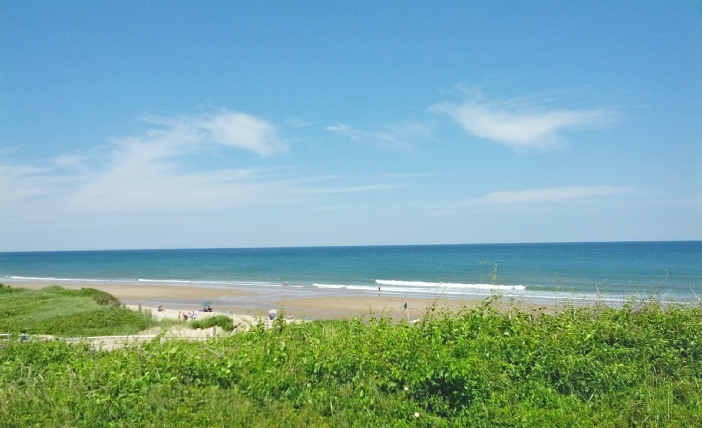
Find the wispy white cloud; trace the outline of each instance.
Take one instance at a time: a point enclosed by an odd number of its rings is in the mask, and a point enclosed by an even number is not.
[[[194,126],[206,133],[216,143],[228,146],[241,148],[265,156],[280,153],[287,150],[287,145],[280,141],[276,134],[276,130],[273,125],[259,118],[244,113],[234,112],[226,112],[221,114],[207,117],[195,121]]]
[[[66,154],[58,156],[54,161],[54,163],[57,167],[68,168],[73,168],[78,167],[82,164],[83,158],[77,155]]]
[[[561,134],[571,130],[602,126],[617,120],[620,113],[606,109],[579,109],[549,108],[540,103],[521,100],[512,100],[504,102],[486,102],[476,98],[459,103],[445,102],[431,106],[430,111],[447,115],[460,125],[470,135],[490,140],[518,150],[552,150],[560,147],[564,140]]]
[[[0,166],[0,192],[3,196],[3,206],[8,208],[19,202],[45,193],[49,187],[44,177],[51,169],[22,165],[20,166]]]
[[[395,184],[394,184],[374,184],[370,185],[348,186],[333,186],[310,189],[305,192],[309,194],[349,193],[372,192],[398,189],[404,186]]]
[[[601,197],[609,197],[631,195],[636,193],[634,188],[627,186],[617,186],[605,185],[603,186],[580,186],[556,187],[515,191],[500,191],[489,193],[482,197],[474,199],[469,199],[459,202],[457,206],[507,206],[534,204],[541,203],[554,203],[581,199]]]
[[[426,124],[408,122],[404,123],[391,124],[374,131],[363,130],[354,128],[347,124],[341,123],[326,127],[327,130],[343,137],[359,142],[373,145],[377,147],[402,150],[410,150],[416,141],[427,138],[430,134],[430,127]]]
[[[245,113],[225,110],[216,113],[182,117],[173,119],[154,116],[146,118],[148,122],[162,127],[147,131],[146,137],[141,137],[137,140],[149,140],[153,146],[157,146],[156,142],[167,142],[169,147],[181,147],[188,144],[209,142],[253,152],[263,156],[278,154],[286,151],[288,146],[278,138],[276,128],[268,122],[260,118]]]
[[[276,127],[262,119],[243,113],[223,111],[219,113],[175,118],[151,117],[146,120],[152,127],[137,135],[111,139],[107,147],[84,154],[64,154],[39,166],[0,166],[0,192],[7,204],[0,208],[0,217],[34,215],[51,210],[54,215],[117,213],[126,212],[136,215],[140,213],[196,212],[258,207],[269,207],[322,199],[327,195],[382,191],[396,188],[391,179],[369,184],[347,183],[343,177],[325,177],[301,176],[290,171],[267,168],[220,168],[209,166],[207,160],[213,147],[235,148],[268,157],[286,151],[288,146],[277,137]],[[205,162],[192,162],[194,156],[204,158]]]

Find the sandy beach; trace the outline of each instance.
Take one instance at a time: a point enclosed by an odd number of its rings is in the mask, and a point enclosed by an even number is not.
[[[203,340],[244,331],[260,323],[271,326],[269,311],[274,310],[286,317],[289,322],[303,322],[307,320],[383,317],[414,322],[424,319],[431,313],[438,314],[473,308],[485,303],[485,299],[459,299],[437,296],[426,298],[415,298],[381,293],[365,293],[354,296],[326,294],[311,297],[304,292],[302,297],[291,288],[246,291],[242,290],[171,285],[159,285],[126,283],[74,282],[62,281],[59,286],[70,289],[93,288],[104,291],[118,298],[122,304],[133,310],[149,310],[157,320],[182,319],[183,315],[194,313],[197,320],[223,314],[231,318],[236,328],[234,332],[227,332],[218,327],[211,329],[194,329],[182,324],[172,324],[165,331],[160,325],[134,335],[122,337],[88,337],[94,347],[107,350],[120,348],[129,343],[153,340],[157,337],[191,340]],[[492,302],[492,307],[503,312],[516,309],[537,315],[557,312],[565,306],[555,304],[548,305],[504,299]],[[48,282],[5,281],[5,285],[36,290],[57,284]],[[202,311],[206,303],[212,306],[213,312]]]
[[[394,295],[369,293],[356,296],[324,296],[296,298],[289,294],[279,297],[267,290],[267,294],[232,289],[225,289],[159,285],[86,283],[67,283],[62,282],[60,286],[73,289],[94,288],[110,293],[119,299],[123,303],[132,307],[156,308],[160,305],[164,308],[164,312],[154,312],[155,316],[176,318],[179,312],[188,311],[195,311],[201,316],[208,316],[209,313],[200,312],[205,302],[209,302],[217,313],[236,314],[251,317],[267,317],[269,311],[273,309],[290,314],[296,319],[331,319],[350,318],[358,316],[384,316],[396,319],[423,319],[432,306],[437,311],[445,310],[454,311],[464,307],[471,308],[479,305],[485,300],[479,299],[450,299],[441,297],[421,298],[410,298]],[[558,310],[559,305],[548,305],[505,300],[494,303],[497,309],[506,310],[511,307],[516,307],[524,311],[553,312]],[[43,282],[5,281],[9,286],[37,289],[56,284]],[[409,309],[403,308],[406,302]]]

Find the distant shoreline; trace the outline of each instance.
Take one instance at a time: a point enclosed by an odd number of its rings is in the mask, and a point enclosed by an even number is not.
[[[266,316],[271,309],[282,310],[293,315],[297,318],[322,319],[335,319],[366,315],[385,316],[401,319],[406,318],[409,311],[409,319],[423,318],[427,309],[434,305],[437,310],[446,309],[453,311],[465,307],[471,308],[480,305],[485,299],[465,299],[437,297],[425,298],[378,294],[328,296],[291,298],[270,296],[269,289],[262,293],[237,290],[186,286],[114,284],[84,282],[76,283],[63,282],[59,284],[47,282],[4,281],[4,284],[19,288],[38,289],[56,285],[69,289],[94,288],[111,294],[119,299],[123,304],[154,307],[161,305],[165,308],[183,310],[197,310],[202,308],[204,302],[209,302],[219,312],[229,311],[234,314]],[[514,300],[513,304],[523,309],[553,312],[563,305],[545,305]],[[507,306],[507,299],[499,305]],[[408,303],[408,310],[404,309],[404,303]]]
[[[410,297],[379,293],[367,293],[355,296],[343,295],[327,295],[299,297],[289,294],[278,295],[270,290],[256,291],[186,286],[148,285],[137,285],[126,283],[92,283],[88,281],[77,283],[63,282],[59,284],[39,281],[7,281],[3,284],[18,288],[39,289],[56,285],[70,289],[93,288],[107,292],[118,298],[123,304],[156,307],[161,304],[164,308],[191,311],[201,309],[205,302],[209,302],[216,311],[255,316],[266,316],[272,308],[292,315],[296,318],[315,319],[336,319],[370,315],[412,320],[424,318],[429,309],[454,311],[464,308],[472,308],[481,305],[487,298]],[[596,303],[592,301],[577,300],[564,298],[556,303],[546,304],[504,297],[496,301],[493,307],[499,310],[507,310],[512,307],[528,312],[553,313],[560,311],[567,304],[582,306]],[[403,308],[407,302],[407,309]]]

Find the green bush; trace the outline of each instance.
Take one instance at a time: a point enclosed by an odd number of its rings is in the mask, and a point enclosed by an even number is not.
[[[218,326],[227,331],[232,331],[234,328],[233,320],[229,317],[225,315],[218,315],[194,321],[190,324],[193,329],[207,329],[213,326]]]

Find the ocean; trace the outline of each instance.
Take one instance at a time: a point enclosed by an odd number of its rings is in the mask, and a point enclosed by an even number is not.
[[[677,241],[671,242],[559,243],[452,245],[205,249],[32,252],[0,252],[0,281],[67,283],[105,283],[208,287],[295,295],[301,297],[327,295],[389,294],[416,297],[478,298],[498,293],[503,296],[540,302],[568,299],[605,299],[611,302],[622,302],[628,298],[657,296],[668,301],[682,302],[695,301],[697,295],[702,296],[702,241]]]

